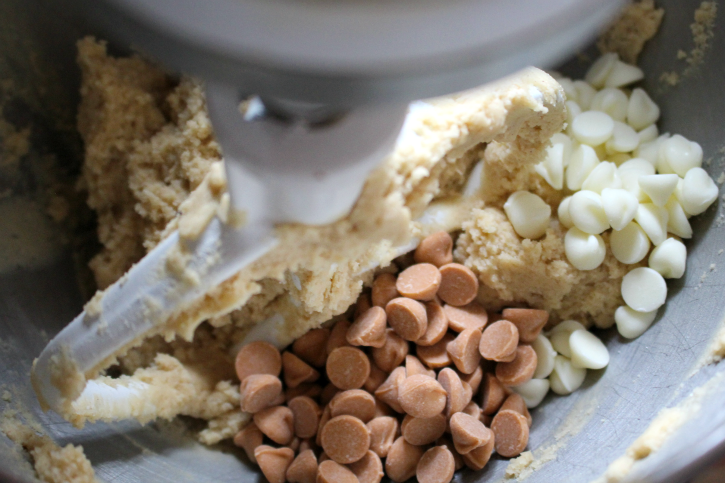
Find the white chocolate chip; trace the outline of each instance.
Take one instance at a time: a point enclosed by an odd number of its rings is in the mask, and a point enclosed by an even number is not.
[[[608,140],[612,135],[614,128],[614,121],[609,115],[603,112],[595,111],[587,111],[582,113],[573,120],[571,131],[576,140],[583,144],[594,146],[600,145]]]
[[[649,201],[647,195],[642,191],[638,181],[640,176],[647,175],[651,175],[655,174],[655,170],[654,165],[642,158],[634,158],[627,161],[618,167],[618,174],[622,183],[622,187],[631,193],[641,202]]]
[[[606,214],[604,210],[601,196],[593,191],[583,190],[577,192],[573,195],[569,204],[569,212],[573,225],[583,232],[591,234],[597,234],[601,233],[609,228]]]
[[[566,395],[570,394],[579,388],[584,382],[586,375],[586,369],[577,368],[573,367],[570,360],[564,356],[558,355],[555,361],[555,367],[550,376],[550,387],[553,392],[560,395]]]
[[[599,160],[595,151],[592,147],[582,143],[581,145],[574,149],[570,158],[569,165],[566,170],[566,178],[567,188],[573,191],[580,190],[584,181],[599,163]]]
[[[557,210],[557,216],[561,224],[566,228],[571,228],[573,225],[570,214],[569,209],[569,204],[571,200],[571,195],[563,199],[560,203]]]
[[[585,81],[593,87],[598,89],[603,87],[606,81],[607,77],[615,66],[618,60],[618,55],[615,53],[608,53],[603,55],[592,64],[585,75]]]
[[[610,238],[610,247],[615,258],[619,261],[625,264],[633,264],[643,260],[649,251],[650,247],[650,241],[646,234],[637,223],[631,222],[626,227],[619,231],[612,231]]]
[[[634,219],[639,203],[637,198],[631,193],[624,189],[605,188],[601,194],[603,208],[609,224],[615,230],[622,230]]]
[[[665,303],[667,292],[667,287],[664,278],[656,271],[650,268],[644,267],[640,267],[634,269],[625,275],[622,280],[621,293],[626,304],[633,309],[640,312],[650,312],[656,310]]]
[[[569,337],[571,333],[577,330],[585,330],[585,327],[580,323],[574,320],[569,319],[561,322],[550,331],[547,335],[552,346],[558,353],[568,357],[572,356],[569,344]]]
[[[659,245],[667,238],[668,211],[663,207],[659,207],[651,203],[641,203],[638,207],[635,219],[640,226],[644,231],[655,246]]]
[[[573,148],[573,144],[571,138],[564,133],[558,132],[553,135],[550,139],[552,145],[561,144],[564,146],[563,155],[563,165],[566,167],[569,163]]]
[[[638,132],[639,143],[645,143],[653,141],[659,136],[659,132],[656,124],[652,124]]]
[[[665,140],[669,138],[669,134],[666,133],[661,135],[653,141],[641,144],[633,151],[633,156],[637,158],[643,158],[650,162],[652,165],[656,167],[658,159],[659,151],[661,145]]]
[[[533,378],[540,379],[548,377],[554,366],[554,359],[557,354],[548,338],[540,333],[531,345],[537,355],[537,365],[534,373]]]
[[[626,117],[628,104],[628,99],[626,94],[622,90],[614,88],[605,88],[598,92],[594,97],[591,104],[590,109],[594,111],[599,111],[607,113],[614,121],[624,121]]]
[[[648,125],[653,124],[659,119],[660,109],[643,89],[639,88],[634,88],[630,96],[627,111],[627,121],[629,125],[638,130],[644,129]]]
[[[563,189],[564,165],[564,150],[565,146],[560,143],[547,147],[545,159],[534,166],[535,171],[545,179],[550,186],[557,190]]]
[[[654,174],[648,175],[640,176],[638,180],[641,189],[650,199],[657,206],[662,207],[666,204],[678,184],[679,176],[675,174]]]
[[[718,197],[718,188],[706,171],[701,168],[697,167],[689,170],[684,178],[681,194],[681,204],[686,213],[693,215],[697,215],[704,212]]]
[[[625,86],[638,81],[644,78],[644,73],[639,67],[622,62],[618,60],[609,73],[605,81],[605,87],[612,87],[616,88]]]
[[[562,87],[565,93],[568,100],[577,101],[578,93],[571,79],[563,77],[556,80]]]
[[[569,341],[571,353],[571,362],[574,367],[598,370],[607,366],[610,358],[609,353],[606,347],[598,337],[586,330],[578,330],[571,333]]]
[[[606,248],[603,240],[601,236],[597,234],[588,234],[575,227],[568,230],[565,236],[565,251],[568,261],[576,268],[580,270],[592,270],[600,266],[604,260],[606,253]]]
[[[649,258],[649,267],[655,270],[665,278],[681,278],[684,274],[686,266],[687,251],[685,245],[680,241],[674,238],[669,238],[653,250]]]
[[[532,193],[525,191],[518,191],[511,194],[504,205],[504,210],[515,231],[523,238],[535,239],[544,235],[549,225],[551,213],[551,207],[538,196]]]
[[[589,110],[591,105],[592,100],[597,91],[590,84],[585,81],[581,80],[574,81],[574,86],[577,91],[577,102],[582,110]]]
[[[675,173],[684,178],[688,171],[693,168],[698,168],[702,166],[703,154],[703,150],[699,144],[688,140],[679,134],[676,134],[663,142],[660,151],[661,155],[666,159],[667,163]]]
[[[587,190],[599,193],[606,188],[622,188],[622,183],[617,170],[617,166],[613,163],[605,161],[598,164],[592,171],[582,184],[582,190]]]
[[[612,137],[607,141],[605,147],[613,153],[627,153],[636,149],[639,144],[639,137],[637,132],[633,128],[628,125],[618,121],[615,121]]]
[[[566,109],[566,125],[567,123],[566,132],[567,134],[571,134],[571,128],[574,118],[581,114],[582,110],[580,106],[574,101],[569,100],[565,103]]]
[[[656,317],[657,309],[650,312],[638,312],[627,306],[620,306],[615,312],[614,317],[619,334],[628,339],[633,339],[638,337],[644,333],[650,326]]]
[[[550,383],[548,379],[542,379],[534,378],[511,389],[520,395],[529,409],[537,407],[543,400],[550,388]],[[553,364],[553,357],[552,359],[552,366]]]
[[[688,220],[687,215],[674,195],[668,201],[665,206],[668,213],[667,231],[682,238],[691,238],[693,233],[691,226]]]

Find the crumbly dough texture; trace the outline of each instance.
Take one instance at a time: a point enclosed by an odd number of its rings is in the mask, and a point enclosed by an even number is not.
[[[639,0],[625,6],[619,16],[605,31],[598,39],[597,46],[602,53],[613,52],[617,53],[623,61],[632,64],[636,64],[638,57],[647,41],[651,39],[657,32],[664,16],[664,9],[656,8],[654,0]]]
[[[29,426],[22,423],[17,419],[18,415],[13,411],[9,411],[2,415],[0,430],[16,444],[28,452],[33,461],[33,465],[39,479],[48,483],[99,483],[90,462],[86,457],[81,446],[76,446],[69,444],[61,448],[49,437],[38,433]]]
[[[581,273],[567,263],[563,248],[563,232],[555,222],[542,240],[520,240],[500,209],[510,192],[526,188],[542,196],[555,209],[561,197],[532,168],[542,157],[550,136],[563,127],[565,97],[559,85],[544,72],[531,68],[491,85],[423,103],[408,116],[408,128],[393,152],[369,177],[350,215],[323,228],[288,224],[276,228],[279,245],[165,326],[164,332],[117,356],[121,377],[102,374],[91,382],[136,388],[141,396],[125,404],[105,404],[80,398],[64,416],[79,426],[87,421],[135,418],[143,422],[182,414],[208,420],[208,427],[198,438],[209,445],[234,435],[248,418],[238,409],[238,385],[233,372],[233,351],[257,323],[279,321],[277,343],[288,343],[311,328],[343,316],[373,275],[373,267],[386,267],[396,255],[394,248],[413,242],[433,227],[414,221],[433,205],[448,213],[447,222],[432,228],[460,231],[454,256],[477,273],[481,282],[480,300],[493,310],[503,305],[527,305],[552,311],[552,321],[575,317],[587,325],[610,326],[614,309],[619,303],[618,288],[625,270],[610,254],[599,269]],[[87,146],[82,183],[99,218],[99,238],[104,247],[91,265],[100,288],[115,282],[138,259],[178,226],[181,206],[202,183],[221,156],[211,128],[200,83],[185,77],[176,86],[157,68],[137,57],[118,59],[108,56],[104,43],[88,38],[79,42],[79,61],[84,75],[78,127]],[[482,160],[485,166],[478,196],[460,196],[473,165]]]

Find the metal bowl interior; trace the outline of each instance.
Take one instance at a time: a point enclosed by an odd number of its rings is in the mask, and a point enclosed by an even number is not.
[[[723,321],[725,272],[721,267],[723,240],[721,201],[692,221],[696,236],[687,243],[689,253],[686,277],[669,283],[669,298],[654,324],[639,340],[625,341],[612,329],[602,334],[613,357],[607,370],[591,371],[582,389],[568,397],[549,396],[535,412],[529,447],[541,462],[549,458],[528,480],[534,482],[595,480],[647,427],[661,409],[677,405],[696,388],[708,383],[715,388],[703,395],[699,411],[661,449],[635,466],[631,477],[654,482],[679,481],[718,455],[725,436],[725,410],[720,402],[725,396],[725,385],[716,383],[725,371],[723,364],[698,367]],[[82,444],[101,480],[174,482],[197,481],[259,481],[263,479],[237,448],[227,445],[206,449],[185,432],[186,423],[162,422],[141,426],[133,422],[92,424],[78,431],[54,414],[40,411],[28,380],[31,363],[50,337],[79,312],[84,300],[72,251],[51,225],[43,233],[31,229],[34,218],[23,218],[16,224],[0,221],[0,260],[11,260],[18,256],[9,240],[21,239],[38,246],[24,266],[0,270],[0,385],[13,395],[0,403],[0,408],[24,407],[59,444]],[[71,119],[77,99],[78,75],[74,62],[74,40],[91,30],[68,19],[58,7],[39,0],[6,0],[0,7],[0,78],[14,78],[17,85],[46,87],[27,91],[29,103],[3,106],[4,117],[15,111],[19,123],[33,123],[32,150],[23,162],[20,179],[11,179],[0,170],[0,182],[13,189],[15,202],[0,198],[0,220],[21,205],[30,205],[41,196],[43,156],[52,152],[71,175],[79,169],[78,140],[59,120]],[[646,73],[645,86],[662,108],[661,132],[680,133],[702,144],[709,173],[716,180],[725,169],[725,156],[721,151],[725,137],[725,112],[720,106],[725,98],[721,80],[725,77],[725,37],[717,34],[702,66],[675,87],[668,87],[658,80],[664,71],[683,71],[685,63],[677,58],[677,51],[693,48],[690,26],[699,1],[662,0],[666,13],[660,33],[645,49],[640,62]],[[27,461],[4,436],[0,436],[0,481],[34,481]],[[483,473],[462,472],[455,480],[465,482],[502,480],[508,461],[495,457]],[[560,70],[574,76],[582,74],[587,65],[574,59]],[[719,18],[715,32],[725,27],[725,20]]]

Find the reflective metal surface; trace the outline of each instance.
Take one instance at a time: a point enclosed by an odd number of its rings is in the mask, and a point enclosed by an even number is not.
[[[634,342],[622,340],[613,329],[603,335],[613,357],[606,371],[591,372],[582,390],[568,397],[550,397],[535,411],[530,443],[535,455],[550,447],[551,460],[525,481],[538,482],[583,482],[596,478],[631,445],[661,409],[678,404],[694,389],[725,372],[725,365],[712,365],[693,372],[721,325],[725,308],[725,252],[725,228],[718,218],[723,211],[722,201],[692,222],[697,236],[686,244],[690,252],[686,277],[669,283],[669,301],[647,333]],[[0,400],[0,410],[19,405],[27,408],[57,442],[81,444],[102,480],[123,482],[264,481],[234,447],[204,448],[174,424],[151,424],[144,428],[132,422],[90,425],[79,432],[53,414],[41,414],[28,383],[29,366],[51,335],[78,312],[83,301],[69,249],[64,249],[50,264],[0,273],[0,384],[12,393],[11,401]],[[721,84],[725,74],[725,20],[719,19],[714,42],[701,69],[672,89],[657,81],[664,71],[683,71],[685,63],[677,58],[677,51],[692,49],[690,25],[698,1],[660,1],[666,8],[665,22],[655,41],[644,50],[641,63],[647,74],[647,88],[662,108],[661,130],[680,133],[702,144],[710,173],[716,180],[725,169],[725,155],[719,151],[725,142],[725,92]],[[28,83],[47,81],[36,69],[51,69],[62,81],[51,85],[71,106],[77,100],[73,42],[83,30],[73,30],[61,12],[55,11],[42,0],[6,0],[0,3],[0,35],[6,40],[16,33],[29,42],[3,42],[0,77],[28,78]],[[725,384],[716,385],[716,389],[704,397],[699,414],[656,453],[633,468],[632,479],[655,482],[679,482],[717,455],[725,434]],[[77,167],[78,160],[51,122],[31,105],[26,105],[29,120],[38,128],[32,138],[35,150],[22,161],[24,182],[12,184],[15,192],[31,198],[39,198],[42,181],[33,161],[45,150],[58,152],[62,163]],[[0,481],[32,481],[32,472],[5,437],[0,436]],[[483,473],[463,472],[456,481],[473,482],[502,480],[507,461],[496,458]],[[40,61],[23,63],[24,56],[6,49],[37,48]],[[577,60],[561,69],[568,72],[584,71]],[[10,230],[0,232],[0,237],[14,236]],[[0,183],[10,182],[0,175]]]

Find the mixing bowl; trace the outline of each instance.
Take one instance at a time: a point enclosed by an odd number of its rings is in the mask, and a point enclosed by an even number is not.
[[[74,62],[76,39],[94,30],[70,18],[59,3],[40,0],[5,0],[0,3],[0,78],[14,81],[12,95],[6,82],[1,85],[2,118],[21,130],[31,128],[29,154],[13,160],[7,138],[0,170],[0,394],[0,409],[23,407],[58,444],[81,444],[101,480],[125,482],[257,481],[263,478],[232,444],[209,448],[196,443],[186,429],[194,421],[160,422],[142,426],[130,421],[111,424],[97,423],[78,431],[53,413],[41,413],[28,380],[31,363],[51,336],[76,315],[89,294],[83,254],[93,250],[92,237],[78,238],[93,226],[79,205],[69,205],[73,216],[60,225],[53,224],[45,213],[50,191],[64,189],[57,183],[77,176],[81,160],[80,142],[73,128],[75,106],[78,101],[79,73]],[[722,288],[725,284],[723,221],[719,202],[692,222],[696,235],[687,244],[689,255],[686,276],[669,282],[669,298],[652,327],[636,341],[626,341],[613,329],[601,333],[613,357],[605,371],[591,371],[582,389],[568,397],[549,396],[535,412],[530,442],[538,469],[527,480],[533,482],[581,482],[595,479],[639,437],[661,410],[687,403],[686,409],[670,410],[665,430],[680,421],[684,423],[658,450],[635,464],[627,477],[633,481],[670,482],[681,481],[718,456],[725,440],[725,384],[720,384],[725,368],[722,364],[702,365],[721,326],[725,304]],[[702,144],[709,173],[716,180],[725,169],[725,154],[720,150],[725,137],[725,93],[721,84],[725,74],[725,36],[719,35],[725,21],[718,18],[712,47],[705,55],[704,64],[672,88],[659,80],[662,72],[684,71],[685,65],[676,52],[693,48],[690,26],[699,1],[665,0],[658,3],[667,10],[659,34],[645,49],[639,62],[646,73],[645,87],[662,108],[661,132],[677,132]],[[32,470],[25,459],[4,436],[0,436],[0,481],[33,481]],[[496,457],[482,473],[462,472],[455,481],[495,481],[503,478],[508,461]],[[581,77],[587,65],[580,55],[559,69],[574,77]],[[687,396],[703,385],[693,398]]]

